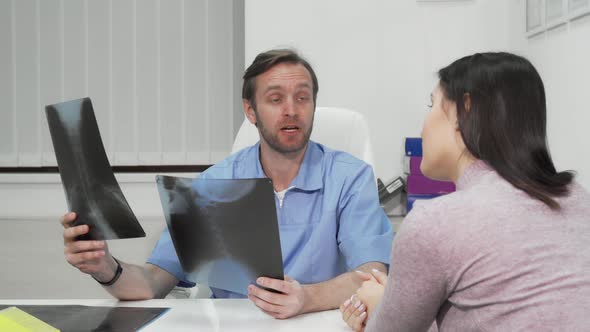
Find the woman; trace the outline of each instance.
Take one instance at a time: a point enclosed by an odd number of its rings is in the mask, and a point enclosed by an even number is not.
[[[425,120],[422,133],[424,154],[420,170],[429,178],[454,181],[458,192],[415,206],[404,222],[394,242],[389,277],[375,272],[373,279],[364,283],[354,296],[341,306],[343,318],[355,330],[378,331],[425,331],[435,322],[441,331],[488,331],[549,330],[580,331],[590,329],[590,195],[573,180],[572,172],[557,172],[550,156],[546,142],[546,104],[543,83],[535,68],[524,58],[509,53],[483,53],[461,58],[439,72],[440,82],[432,94],[432,109]]]

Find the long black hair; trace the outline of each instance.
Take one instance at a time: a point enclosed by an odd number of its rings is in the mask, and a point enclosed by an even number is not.
[[[446,98],[457,105],[457,124],[468,151],[476,158],[484,161],[508,182],[544,203],[552,209],[559,209],[561,205],[553,198],[569,195],[569,186],[575,174],[571,171],[557,172],[548,150],[546,134],[546,102],[544,86],[539,74],[531,63],[525,58],[509,53],[478,53],[458,60],[439,71],[440,86]]]

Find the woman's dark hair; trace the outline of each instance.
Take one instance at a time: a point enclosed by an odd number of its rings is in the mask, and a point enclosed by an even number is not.
[[[256,111],[256,102],[255,98],[256,86],[256,77],[262,74],[279,64],[283,63],[300,64],[304,66],[311,75],[313,86],[313,101],[315,106],[319,89],[317,77],[312,67],[307,60],[300,56],[296,51],[289,49],[274,49],[258,54],[253,62],[246,70],[243,76],[242,98],[247,100]]]
[[[571,171],[561,172],[556,171],[547,146],[546,129],[546,103],[544,85],[537,71],[527,59],[510,53],[478,53],[458,60],[439,71],[440,86],[447,100],[455,102],[457,107],[458,128],[468,151],[476,158],[484,161],[508,182],[544,203],[552,209],[559,209],[561,205],[553,198],[569,195],[569,186],[575,174]]]

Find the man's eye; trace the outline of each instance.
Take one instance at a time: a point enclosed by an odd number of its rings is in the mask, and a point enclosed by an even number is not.
[[[305,101],[309,100],[309,97],[308,96],[301,96],[297,99],[301,101]]]
[[[275,98],[271,98],[271,102],[276,103],[280,102],[281,99],[277,97]]]

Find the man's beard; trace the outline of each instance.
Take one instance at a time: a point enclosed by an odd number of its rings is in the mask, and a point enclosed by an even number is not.
[[[311,126],[306,130],[302,127],[299,128],[303,131],[303,139],[295,145],[288,145],[284,144],[279,141],[278,135],[268,130],[260,119],[256,113],[256,118],[257,122],[256,125],[260,131],[262,137],[271,148],[276,151],[280,153],[291,153],[299,151],[305,148],[310,138],[312,132],[313,126],[313,122],[314,118],[312,118]]]

